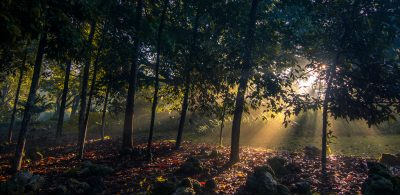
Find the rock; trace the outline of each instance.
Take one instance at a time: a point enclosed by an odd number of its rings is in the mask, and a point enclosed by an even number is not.
[[[387,154],[383,153],[380,158],[379,161],[379,162],[388,166],[400,166],[400,157],[390,154]]]
[[[0,188],[0,192],[6,192],[0,194],[27,194],[39,191],[41,187],[44,183],[45,179],[39,175],[34,175],[28,171],[21,171],[17,173],[12,177],[12,178],[5,182],[1,184]]]
[[[367,162],[368,171],[368,175],[371,176],[375,175],[379,175],[386,178],[390,178],[390,172],[388,168],[384,165],[380,163],[369,161],[371,162]]]
[[[91,194],[100,194],[106,190],[104,182],[102,178],[98,176],[92,176],[87,179],[86,178],[86,183],[88,183],[90,187],[90,190]]]
[[[218,187],[217,184],[217,183],[214,179],[210,179],[206,181],[205,186],[204,186],[206,190],[213,191]]]
[[[192,180],[189,178],[186,178],[182,179],[182,180],[178,186],[180,187],[184,187],[193,188]]]
[[[400,194],[400,176],[395,176],[391,178],[391,181],[393,185],[393,194]]]
[[[67,187],[68,186],[62,185],[58,185],[60,186],[57,186],[55,190],[54,189],[53,194],[58,195],[66,195],[71,194]]]
[[[277,190],[277,194],[280,195],[290,195],[290,191],[288,187],[284,185],[280,184],[279,184],[276,186]]]
[[[22,170],[24,171],[21,171],[17,172],[15,176],[12,178],[11,178],[16,184],[24,186],[27,184],[28,184],[29,180],[31,179],[33,175],[28,171]]]
[[[41,187],[44,184],[45,180],[42,176],[38,175],[33,175],[30,179],[26,186],[26,190],[33,191],[38,191]]]
[[[314,146],[305,146],[303,150],[304,154],[306,158],[313,158],[311,159],[319,157],[321,154],[321,150],[318,148]]]
[[[291,192],[298,194],[304,194],[306,195],[311,194],[311,186],[309,182],[303,181],[304,182],[299,182],[292,184],[291,189],[290,187]]]
[[[176,188],[176,184],[174,182],[170,181],[165,181],[167,182],[155,182],[157,183],[153,184],[151,194],[158,195],[169,195],[174,193]]]
[[[193,187],[194,191],[197,193],[202,193],[202,186],[198,180],[192,179],[191,180]]]
[[[276,194],[277,192],[277,183],[271,173],[267,171],[262,172],[260,171],[265,170],[261,168],[256,170],[255,169],[254,173],[249,175],[246,182],[245,189],[245,190],[251,194]]]
[[[301,172],[301,167],[299,165],[292,163],[287,163],[289,164],[285,165],[285,168],[288,174],[297,174]]]
[[[198,159],[193,157],[189,157],[180,167],[177,171],[179,173],[186,175],[192,175],[201,173],[204,169],[203,169],[201,161]]]
[[[262,177],[265,172],[269,172],[274,178],[275,176],[275,174],[273,169],[268,165],[263,165],[265,166],[255,167],[254,170],[254,174],[257,176]]]
[[[195,195],[195,190],[194,192],[193,188],[185,187],[181,187],[177,188],[175,192],[174,191],[173,195]]]
[[[367,195],[372,195],[389,194],[393,194],[394,189],[391,180],[388,179],[379,175],[372,175],[374,176],[369,176],[362,186],[362,194]]]
[[[78,174],[78,175],[83,177],[94,176],[105,176],[110,174],[114,172],[114,170],[113,169],[109,167],[104,165],[94,164],[89,161],[85,161],[87,162],[84,162],[82,167]]]
[[[215,150],[212,150],[209,156],[211,158],[215,158],[221,156],[220,152],[218,150],[214,149]]]
[[[267,164],[272,168],[274,172],[276,177],[280,178],[288,174],[288,170],[285,168],[286,160],[286,159],[276,156],[271,158],[270,157],[267,161]]]
[[[68,191],[69,189],[72,194],[84,194],[88,193],[89,189],[90,189],[90,185],[89,184],[85,182],[81,182],[75,179],[71,178],[70,178],[67,183]]]

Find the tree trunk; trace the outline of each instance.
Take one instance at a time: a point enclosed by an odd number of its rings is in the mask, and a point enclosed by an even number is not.
[[[322,116],[322,140],[321,163],[322,179],[326,181],[327,175],[327,138],[328,118],[328,106],[330,99],[332,87],[332,82],[335,76],[336,66],[338,62],[339,54],[337,54],[335,62],[329,67],[328,68],[326,75],[326,82],[327,82],[326,86],[325,95],[322,107],[323,111]]]
[[[110,91],[110,86],[112,85],[108,84],[107,86],[105,98],[104,103],[102,114],[102,118],[101,121],[102,119],[101,125],[102,123],[101,132],[101,139],[104,140],[105,134],[105,120],[107,107],[108,99]]]
[[[91,56],[92,44],[96,26],[95,22],[92,22],[91,25],[88,41],[87,47],[86,48],[88,52],[88,54],[84,68],[83,73],[82,84],[80,96],[80,106],[78,124],[79,131],[78,146],[79,147],[78,154],[78,158],[82,159],[83,157],[84,148],[84,144],[86,136],[85,125],[85,120],[86,100],[87,90],[89,77],[89,73],[91,61]]]
[[[182,138],[185,120],[188,107],[188,103],[190,88],[190,77],[191,67],[188,66],[190,65],[186,65],[185,69],[185,87],[183,101],[181,111],[181,115],[178,129],[178,133],[175,146],[175,149],[179,149],[182,141]],[[199,16],[200,18],[199,8],[197,8],[197,11],[192,31],[192,44],[190,50],[189,58],[188,63],[193,63],[193,58],[195,50],[197,35],[198,28],[199,24]]]
[[[72,118],[76,118],[74,117],[76,116],[79,105],[80,100],[80,96],[78,95],[76,95],[73,100],[72,102],[71,109],[70,119]]]
[[[63,125],[64,119],[65,110],[67,99],[68,90],[69,86],[69,80],[72,63],[71,60],[69,60],[66,65],[67,65],[66,68],[65,73],[63,90],[61,100],[61,104],[59,109],[59,113],[57,125],[56,136],[56,141],[61,136],[62,132]]]
[[[252,0],[252,4],[249,16],[248,32],[246,38],[246,47],[244,52],[244,56],[241,74],[239,81],[239,85],[237,94],[235,102],[235,107],[233,119],[232,124],[231,146],[230,157],[230,162],[234,163],[240,160],[239,153],[240,128],[241,124],[241,120],[244,107],[245,99],[245,95],[248,81],[250,77],[251,68],[253,64],[252,59],[252,53],[254,41],[255,28],[257,7],[258,5],[258,0]]]
[[[132,149],[133,145],[133,133],[134,111],[135,97],[137,77],[137,70],[139,55],[139,50],[140,42],[139,35],[141,28],[141,23],[143,7],[143,0],[138,0],[136,11],[137,14],[135,24],[134,50],[130,73],[129,82],[128,93],[126,101],[126,107],[125,112],[124,125],[122,141],[122,151],[124,152]]]
[[[23,76],[24,72],[24,68],[26,60],[26,56],[25,54],[22,65],[20,69],[20,74],[19,76],[17,88],[15,96],[13,108],[12,112],[11,119],[9,127],[8,136],[8,142],[11,143],[12,143],[12,135],[15,121],[15,117],[17,109],[17,105],[19,101],[19,95],[22,83]]]
[[[36,92],[38,87],[40,78],[42,61],[45,47],[46,43],[47,35],[46,33],[42,33],[40,39],[36,56],[30,89],[26,105],[25,106],[24,113],[22,121],[16,149],[15,157],[13,165],[13,171],[19,171],[21,168],[23,158],[23,154],[25,149],[26,140],[28,129],[29,124],[32,114],[32,110],[34,106],[36,96]]]
[[[222,143],[223,141],[222,137],[223,133],[224,124],[225,116],[225,112],[226,108],[225,103],[224,101],[223,107],[223,111],[221,117],[220,133],[219,140],[219,146],[221,146],[224,144]]]
[[[151,147],[153,138],[154,130],[155,117],[158,100],[159,80],[159,73],[160,59],[161,47],[162,35],[167,7],[168,7],[168,1],[170,0],[164,0],[163,8],[160,22],[158,32],[157,45],[157,49],[155,71],[155,77],[154,92],[152,106],[151,118],[149,134],[148,143],[148,154],[151,155]]]

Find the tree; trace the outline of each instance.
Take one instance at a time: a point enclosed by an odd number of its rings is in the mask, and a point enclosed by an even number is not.
[[[151,117],[149,134],[148,143],[148,155],[151,156],[151,147],[153,138],[154,130],[155,117],[157,106],[158,100],[159,80],[159,74],[160,58],[161,48],[162,36],[166,14],[168,7],[169,0],[164,0],[163,2],[162,11],[160,19],[160,23],[158,28],[157,41],[156,58],[156,62],[154,70],[155,75],[154,90],[153,100],[152,104]]]
[[[19,101],[19,99],[20,91],[24,74],[25,65],[27,57],[27,50],[25,50],[25,55],[22,62],[20,69],[18,82],[16,91],[15,96],[13,108],[11,116],[11,118],[8,133],[8,142],[11,143],[12,141],[12,133],[14,126],[15,121],[15,117],[17,110],[17,105]]]
[[[32,109],[33,109],[36,96],[36,91],[38,87],[39,83],[41,68],[44,52],[45,50],[47,35],[45,31],[41,35],[34,65],[34,70],[32,78],[32,82],[31,84],[27,102],[25,106],[24,112],[19,135],[16,150],[15,157],[13,165],[13,170],[18,172],[21,168],[23,153],[25,149],[26,137],[27,137],[28,127],[32,114]]]
[[[252,0],[251,9],[249,13],[249,22],[247,28],[246,40],[246,44],[244,53],[243,64],[241,70],[241,76],[239,79],[239,84],[235,102],[235,107],[232,124],[232,133],[231,144],[230,161],[235,162],[239,161],[239,148],[240,128],[242,115],[244,107],[245,99],[245,95],[249,77],[250,77],[250,69],[253,65],[252,56],[254,40],[255,28],[257,8],[258,4],[258,0]]]
[[[78,124],[79,133],[78,144],[79,149],[78,152],[78,158],[82,159],[83,157],[86,134],[85,120],[86,102],[87,90],[89,77],[89,73],[91,61],[92,45],[93,40],[96,27],[96,24],[93,20],[90,24],[90,31],[86,47],[87,53],[87,58],[84,66],[82,82],[80,96],[80,106]]]
[[[137,73],[139,53],[140,41],[141,22],[142,18],[143,4],[142,0],[137,1],[136,11],[135,28],[133,56],[132,63],[130,69],[129,81],[128,92],[126,100],[126,105],[124,123],[122,142],[122,150],[123,152],[131,150],[133,146],[133,130],[134,108],[135,97],[137,78]]]
[[[67,102],[67,96],[69,88],[68,89],[70,75],[72,63],[72,61],[68,61],[66,64],[66,67],[64,80],[62,96],[61,100],[61,104],[60,106],[58,119],[57,123],[56,138],[57,139],[61,136],[62,132],[64,117],[66,104]]]

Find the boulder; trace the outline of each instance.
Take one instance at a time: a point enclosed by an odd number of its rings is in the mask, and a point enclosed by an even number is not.
[[[202,187],[199,181],[195,180],[196,179],[188,178],[189,177],[182,179],[178,185],[178,189],[180,187],[184,187],[193,189],[196,193],[198,193],[202,192]]]
[[[202,162],[198,159],[193,157],[189,157],[180,167],[177,171],[178,173],[186,175],[192,175],[201,173],[204,169],[202,165]]]
[[[26,185],[26,190],[31,191],[38,191],[45,182],[45,180],[42,176],[38,175],[33,175],[30,179],[28,183]]]
[[[368,171],[368,175],[371,176],[375,175],[379,175],[386,178],[390,178],[391,176],[389,169],[384,165],[380,163],[376,162],[370,162],[372,161],[368,162],[367,163]]]
[[[218,186],[217,187],[217,183],[214,179],[210,179],[206,181],[205,186],[204,186],[206,190],[210,191],[214,191],[216,190]]]
[[[318,148],[314,146],[305,146],[303,150],[305,157],[308,158],[314,159],[315,158],[320,157],[321,153],[321,150]]]
[[[164,182],[156,182],[153,184],[151,194],[158,195],[170,195],[174,193],[176,188],[176,184],[174,182],[170,181],[166,181]]]
[[[28,171],[20,171],[17,173],[11,178],[7,181],[2,183],[0,186],[0,190],[1,194],[26,194],[33,193],[39,191],[43,184],[44,184],[45,180],[42,176],[38,175],[34,175]]]
[[[115,171],[112,168],[104,165],[95,164],[90,162],[91,161],[85,161],[80,168],[72,168],[64,172],[64,174],[68,177],[81,177],[100,176],[105,176],[113,173]]]
[[[368,170],[369,168],[368,174],[368,178],[366,179],[362,185],[362,192],[364,195],[387,194],[400,194],[400,177],[396,176],[392,176],[388,168],[384,165],[380,163],[374,162],[367,162]]]
[[[394,190],[392,182],[388,179],[379,175],[372,175],[374,176],[369,176],[363,184],[362,187],[362,193],[365,195],[370,195],[389,194],[393,194],[393,190]]]
[[[267,171],[262,172],[258,172],[262,169],[258,169],[258,170],[248,176],[245,187],[245,190],[251,194],[276,194],[277,192],[277,183],[271,173]]]
[[[287,163],[286,159],[277,156],[273,156],[275,157],[270,158],[267,160],[267,164],[272,168],[276,177],[280,178],[288,174],[288,170],[285,167],[286,163]]]
[[[81,182],[73,178],[70,178],[67,183],[67,187],[69,192],[71,192],[73,194],[85,194],[89,193],[90,187],[90,185],[89,184],[85,182]]]
[[[290,191],[288,187],[284,185],[280,184],[277,184],[277,194],[280,195],[290,195]]]
[[[391,178],[391,181],[393,185],[393,194],[400,194],[400,176],[395,176]]]
[[[194,190],[192,189],[194,188],[184,187],[178,187],[174,193],[172,194],[175,195],[194,195],[196,194]]]
[[[93,194],[100,194],[106,190],[104,182],[102,178],[98,176],[92,176],[88,178],[84,181],[89,184],[90,188],[90,192]]]
[[[211,158],[216,158],[220,156],[221,156],[221,154],[218,150],[214,149],[215,150],[212,150],[209,156]]]
[[[399,157],[395,155],[383,153],[380,158],[379,161],[379,162],[388,166],[400,166],[400,157]]]
[[[291,192],[295,193],[296,194],[300,194],[309,195],[313,194],[311,192],[311,186],[309,182],[303,181],[302,182],[298,182],[293,184],[292,185],[290,188]]]

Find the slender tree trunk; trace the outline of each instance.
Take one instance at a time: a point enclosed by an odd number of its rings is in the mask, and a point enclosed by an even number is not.
[[[240,160],[239,153],[240,128],[241,124],[241,120],[244,107],[245,99],[245,95],[248,81],[250,77],[251,68],[253,64],[252,57],[252,53],[254,42],[255,27],[258,2],[258,0],[252,0],[252,4],[249,16],[248,32],[246,38],[246,47],[244,53],[244,60],[243,58],[244,63],[242,66],[242,72],[241,76],[239,80],[239,85],[237,94],[235,102],[235,107],[233,119],[232,124],[231,146],[230,157],[230,162],[234,163]]]
[[[190,65],[186,65],[185,69],[185,85],[183,101],[181,111],[181,115],[178,129],[178,133],[175,146],[175,149],[179,149],[181,145],[182,139],[185,120],[188,107],[189,94],[190,90],[190,84],[191,80],[190,79],[191,67],[188,66]],[[188,63],[193,63],[193,59],[195,47],[196,46],[197,34],[199,23],[199,16],[200,18],[199,8],[197,8],[197,12],[195,18],[194,25],[192,31],[192,44],[190,50],[189,58]]]
[[[154,130],[155,117],[158,100],[159,80],[159,74],[160,58],[161,48],[162,34],[164,26],[164,22],[169,0],[164,0],[163,8],[160,22],[158,31],[157,46],[157,52],[155,70],[155,77],[154,92],[152,105],[151,118],[149,134],[148,143],[148,155],[151,155],[151,147],[153,138]]]
[[[101,132],[101,139],[104,140],[105,134],[105,120],[107,107],[108,99],[110,91],[110,84],[107,85],[107,86],[105,98],[104,103],[102,114],[102,118],[101,121],[102,119],[101,125],[102,123]]]
[[[21,124],[21,126],[17,144],[16,149],[15,157],[13,165],[13,171],[19,171],[21,168],[23,157],[23,153],[25,149],[26,140],[28,129],[29,124],[32,114],[32,109],[34,106],[36,96],[36,92],[38,87],[40,78],[42,61],[45,47],[46,43],[47,35],[46,33],[42,33],[40,39],[38,48],[35,61],[33,75],[27,102],[25,106],[23,118]]]
[[[97,74],[98,68],[98,59],[100,51],[100,49],[99,49],[94,65],[94,69],[92,77],[91,85],[89,93],[88,102],[86,109],[84,123],[84,137],[86,137],[87,129],[89,118],[90,110],[94,93],[96,81]],[[83,147],[84,149],[84,146]]]
[[[223,112],[221,118],[220,132],[219,141],[219,146],[222,146],[223,145],[222,141],[223,143],[223,138],[222,140],[223,134],[224,123],[225,117],[225,112],[226,108],[224,103],[223,108]]]
[[[19,95],[22,83],[23,76],[24,72],[24,68],[26,60],[26,54],[25,56],[22,65],[20,69],[20,74],[19,76],[17,88],[14,101],[13,109],[11,117],[10,126],[9,124],[8,138],[8,142],[11,143],[12,143],[12,134],[14,126],[15,121],[15,117],[17,109],[17,105],[19,101]]]
[[[328,106],[330,99],[332,88],[332,82],[335,76],[336,66],[338,62],[339,55],[338,53],[335,62],[329,67],[328,67],[326,75],[326,82],[327,82],[326,86],[325,95],[322,107],[323,111],[322,116],[322,144],[321,163],[322,179],[326,181],[327,175],[327,138],[328,118]],[[323,194],[322,190],[321,191]]]
[[[139,34],[141,30],[141,25],[143,6],[143,0],[137,0],[136,14],[137,13],[135,24],[135,30],[134,47],[133,56],[130,73],[129,82],[128,93],[126,101],[126,107],[125,112],[124,125],[122,141],[122,149],[123,153],[132,149],[133,145],[133,133],[134,111],[135,97],[137,77],[137,70],[139,55],[139,49],[140,43]]]
[[[95,22],[92,22],[91,25],[88,41],[87,47],[86,48],[88,52],[88,54],[84,68],[83,73],[82,84],[80,96],[80,106],[78,124],[79,131],[78,146],[79,147],[78,154],[78,158],[82,159],[83,158],[84,146],[86,136],[85,125],[85,118],[86,104],[87,86],[88,88],[89,73],[91,61],[91,56],[92,44],[96,26]]]
[[[75,117],[76,116],[79,105],[80,100],[80,96],[78,95],[74,97],[71,107],[71,110],[70,119]]]
[[[66,65],[63,90],[61,100],[61,104],[59,110],[59,114],[57,123],[56,140],[61,136],[62,132],[63,125],[64,119],[65,109],[67,100],[67,96],[69,88],[69,80],[72,63],[72,62],[73,61],[69,60]]]

